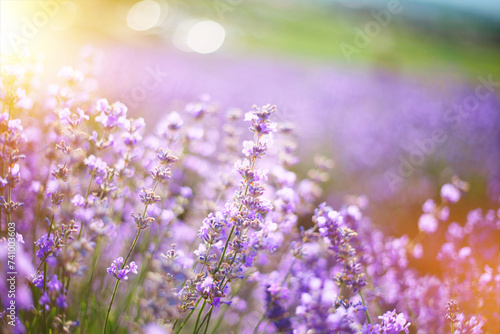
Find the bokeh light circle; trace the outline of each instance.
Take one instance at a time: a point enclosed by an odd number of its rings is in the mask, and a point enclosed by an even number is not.
[[[225,37],[225,29],[221,25],[213,21],[208,20],[199,22],[192,26],[187,35],[187,44],[189,48],[196,52],[204,54],[213,52],[220,48],[224,41]]]
[[[137,31],[145,31],[150,29],[154,27],[158,22],[160,18],[161,14],[161,6],[155,1],[149,0],[145,0],[137,3],[133,6],[130,9],[127,16],[127,23],[130,28]]]

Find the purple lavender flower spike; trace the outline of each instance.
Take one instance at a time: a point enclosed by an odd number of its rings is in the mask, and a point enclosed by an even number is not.
[[[119,257],[113,261],[110,267],[107,268],[107,272],[112,275],[119,280],[128,280],[128,276],[126,276],[130,273],[138,274],[138,267],[133,260],[129,265],[127,265],[123,266],[124,260],[122,257]]]

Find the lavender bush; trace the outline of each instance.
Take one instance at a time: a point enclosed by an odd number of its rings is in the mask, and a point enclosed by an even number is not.
[[[294,129],[288,122],[277,122],[279,110],[269,104],[246,111],[220,108],[206,99],[189,103],[182,112],[170,111],[149,128],[142,118],[130,118],[126,104],[101,97],[93,69],[92,53],[77,68],[63,67],[56,82],[46,88],[39,84],[40,66],[37,62],[21,64],[15,60],[4,61],[1,76],[0,154],[1,220],[1,270],[2,332],[31,333],[388,333],[495,333],[500,325],[500,252],[499,248],[500,210],[475,210],[455,222],[449,216],[470,186],[456,177],[442,186],[439,196],[425,201],[419,221],[405,222],[418,225],[418,236],[386,236],[364,213],[369,203],[365,196],[346,196],[344,206],[335,208],[323,202],[323,189],[334,163],[327,157],[318,156],[312,169],[303,177],[293,169],[298,162]],[[436,256],[442,268],[431,273],[423,272],[411,265],[428,251],[422,242],[445,229],[445,234]]]

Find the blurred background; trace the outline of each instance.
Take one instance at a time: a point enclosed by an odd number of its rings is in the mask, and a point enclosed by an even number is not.
[[[77,58],[93,48],[102,62],[98,76],[101,96],[126,103],[132,115],[144,117],[151,124],[170,111],[183,109],[187,102],[208,97],[221,108],[236,107],[247,111],[255,104],[277,104],[281,120],[293,121],[299,139],[298,146],[300,162],[294,169],[302,177],[312,165],[315,154],[323,154],[335,160],[336,165],[324,195],[332,205],[339,206],[346,194],[366,195],[370,198],[369,215],[390,234],[416,233],[422,203],[428,198],[437,196],[441,185],[456,175],[471,183],[471,192],[452,211],[451,220],[463,220],[466,212],[475,207],[491,208],[498,204],[500,195],[500,0],[417,0],[409,1],[347,0],[269,1],[245,0],[178,1],[174,0],[57,0],[37,1],[1,0],[1,52],[37,56],[42,55],[47,78],[54,77],[61,66],[78,64]]]

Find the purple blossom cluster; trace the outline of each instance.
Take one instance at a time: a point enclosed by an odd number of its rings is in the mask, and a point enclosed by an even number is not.
[[[127,275],[131,272],[135,274],[139,273],[137,272],[138,266],[133,261],[128,265],[124,266],[124,261],[123,257],[120,257],[113,261],[113,262],[110,267],[107,268],[107,273],[111,274],[117,278],[119,280],[128,280],[128,276]]]
[[[316,156],[310,164],[302,165],[297,152],[296,131],[291,123],[279,121],[279,109],[272,105],[254,106],[252,110],[225,109],[205,96],[176,111],[168,112],[148,126],[143,118],[133,118],[125,103],[103,99],[93,69],[95,53],[86,50],[80,64],[62,69],[55,83],[45,88],[36,80],[40,66],[29,62],[22,66],[14,59],[4,63],[1,74],[0,155],[0,265],[1,331],[9,330],[7,266],[16,261],[16,331],[32,333],[254,333],[495,333],[500,325],[500,210],[497,206],[465,212],[459,206],[471,186],[457,177],[442,185],[440,192],[423,203],[421,217],[399,223],[414,225],[415,235],[387,233],[383,221],[371,220],[368,197],[347,195],[341,203],[327,202],[334,163],[329,156]],[[437,268],[423,268],[421,261],[433,256]],[[10,256],[11,243],[16,249],[14,261]]]

